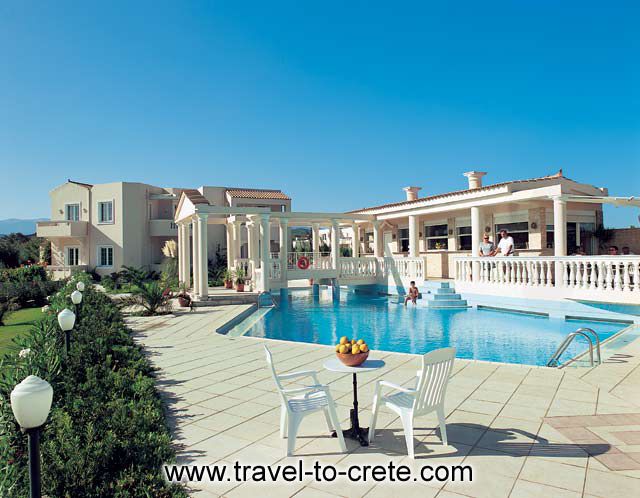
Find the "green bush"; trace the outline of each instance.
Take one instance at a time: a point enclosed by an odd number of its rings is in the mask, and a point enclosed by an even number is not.
[[[26,336],[16,341],[20,347],[30,349],[29,354],[8,356],[0,364],[0,497],[22,497],[28,495],[27,452],[25,435],[21,434],[10,409],[9,396],[14,386],[30,374],[37,375],[51,383],[54,390],[53,406],[42,436],[42,474],[43,494],[54,497],[187,497],[182,487],[165,482],[161,472],[161,464],[172,461],[174,456],[159,397],[154,387],[153,370],[140,348],[133,341],[119,311],[107,296],[87,285],[76,325],[72,333],[72,347],[68,358],[64,357],[63,336],[56,323],[56,311],[70,306],[70,296],[75,284],[72,280],[51,299],[50,313]]]
[[[49,280],[46,271],[43,266],[35,265],[13,269],[4,269],[0,270],[0,302],[6,302],[13,301],[18,307],[31,306],[42,306],[46,301],[47,296],[54,292],[60,287],[61,283]]]

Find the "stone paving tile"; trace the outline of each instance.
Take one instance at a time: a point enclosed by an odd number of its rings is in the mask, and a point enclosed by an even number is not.
[[[379,416],[377,434],[373,444],[366,449],[347,439],[348,454],[341,454],[336,439],[330,437],[322,414],[314,414],[303,421],[296,445],[296,457],[284,457],[286,440],[279,438],[280,400],[264,362],[263,344],[269,344],[279,372],[317,369],[320,381],[328,384],[337,403],[340,422],[346,427],[352,402],[351,376],[324,371],[322,364],[332,353],[332,347],[243,337],[231,338],[216,334],[215,329],[246,308],[237,305],[166,316],[128,319],[137,341],[143,344],[150,359],[159,370],[157,383],[165,402],[168,421],[173,432],[179,462],[217,464],[239,461],[269,464],[316,460],[341,466],[357,463],[405,463],[415,470],[425,465],[470,464],[474,469],[474,483],[417,482],[398,487],[382,483],[334,483],[330,486],[307,479],[294,485],[247,483],[228,483],[193,486],[192,496],[294,496],[299,497],[346,496],[388,496],[489,497],[582,496],[631,498],[640,490],[640,471],[628,468],[640,463],[640,445],[636,436],[640,420],[640,340],[624,347],[625,363],[610,362],[593,369],[556,369],[456,360],[445,405],[450,446],[442,445],[438,425],[433,414],[417,419],[414,437],[416,460],[408,459],[402,425],[395,414],[382,410]],[[406,386],[413,385],[419,363],[417,356],[374,351],[376,357],[385,359],[386,369],[359,377],[360,423],[368,426],[375,382],[381,378]],[[300,387],[304,380],[291,383]]]

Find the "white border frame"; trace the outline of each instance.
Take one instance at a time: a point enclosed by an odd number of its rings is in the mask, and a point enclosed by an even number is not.
[[[111,225],[115,224],[115,218],[116,220],[115,211],[115,200],[113,197],[112,199],[96,200],[96,223],[99,225]],[[103,203],[109,203],[109,201],[112,205],[112,217],[111,221],[100,221],[100,204]]]
[[[115,250],[113,245],[98,245],[96,248],[96,267],[99,268],[114,268],[115,264]],[[101,249],[104,248],[110,248],[112,252],[112,264],[110,265],[102,265],[100,264],[101,260]]]

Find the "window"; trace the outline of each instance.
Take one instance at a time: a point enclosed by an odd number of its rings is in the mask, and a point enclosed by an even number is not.
[[[79,247],[66,247],[66,255],[65,266],[75,266],[79,265]]]
[[[448,224],[441,224],[437,225],[425,226],[425,230],[427,241],[427,250],[446,250],[448,247],[448,243],[447,239],[448,235]]]
[[[409,229],[407,228],[405,229],[400,229],[399,228],[398,233],[400,252],[404,253],[409,252]]]
[[[65,207],[65,217],[66,221],[79,221],[80,217],[80,204],[66,204]]]
[[[102,267],[113,267],[113,246],[99,246],[98,249],[98,259],[97,266]]]
[[[597,250],[597,241],[593,234],[595,227],[595,223],[568,222],[566,231],[567,243],[567,254],[574,254],[579,251],[583,251],[588,255],[596,254]],[[546,225],[547,248],[554,248],[554,225]]]
[[[464,226],[462,227],[457,227],[457,244],[458,250],[462,250],[466,251],[472,249],[472,245],[471,226]]]
[[[113,218],[113,201],[98,202],[98,223],[113,223],[114,219]]]
[[[500,230],[507,230],[514,241],[515,249],[524,249],[528,248],[529,241],[528,220],[523,222],[495,224],[495,236],[496,246],[500,239]]]

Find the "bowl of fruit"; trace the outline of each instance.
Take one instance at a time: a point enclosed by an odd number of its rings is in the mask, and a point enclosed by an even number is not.
[[[369,354],[369,347],[363,339],[356,340],[343,336],[340,341],[336,346],[336,355],[344,365],[353,367],[361,365],[367,358]]]

